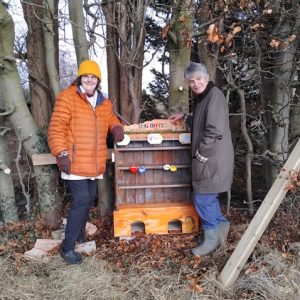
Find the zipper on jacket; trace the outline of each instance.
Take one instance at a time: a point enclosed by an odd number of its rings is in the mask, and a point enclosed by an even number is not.
[[[98,168],[98,130],[97,121],[96,106],[94,112],[95,120],[95,131],[96,135],[95,140],[95,153],[96,165],[95,176],[99,175],[97,174]]]
[[[76,150],[75,148],[76,148],[74,143],[73,145],[72,143],[72,164],[75,160],[75,156]]]

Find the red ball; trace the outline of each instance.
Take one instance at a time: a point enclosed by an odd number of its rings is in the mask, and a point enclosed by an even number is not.
[[[136,174],[138,171],[138,167],[134,166],[130,166],[129,170],[132,174]]]

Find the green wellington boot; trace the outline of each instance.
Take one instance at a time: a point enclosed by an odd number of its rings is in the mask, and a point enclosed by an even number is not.
[[[219,240],[220,240],[219,236],[219,232],[220,228],[217,226],[218,227],[212,229],[204,230],[203,231],[204,240],[202,244],[196,247],[191,250],[192,254],[196,256],[204,256],[209,254],[216,250],[219,246],[220,244]]]
[[[230,226],[230,222],[220,222],[217,227],[219,228],[219,242],[221,246],[224,245],[227,240],[227,237],[229,232]]]

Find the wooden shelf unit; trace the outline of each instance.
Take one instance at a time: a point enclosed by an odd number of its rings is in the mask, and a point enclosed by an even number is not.
[[[143,222],[145,225],[145,233],[153,233],[166,234],[169,232],[168,225],[171,221],[177,220],[182,223],[182,233],[198,231],[198,218],[193,206],[191,196],[191,170],[190,145],[184,145],[179,142],[179,133],[162,133],[163,139],[162,143],[153,145],[148,143],[147,138],[147,134],[128,134],[130,137],[130,143],[125,146],[116,146],[114,150],[115,152],[115,199],[114,226],[115,236],[121,236],[130,234],[132,224],[136,222]],[[138,167],[144,166],[146,170],[143,174],[138,173],[134,174],[129,171],[131,166]],[[177,171],[173,172],[164,170],[163,166],[167,164],[176,166]],[[192,217],[194,226],[187,225]]]
[[[117,210],[120,205],[135,204],[164,203],[175,202],[177,203],[190,202],[191,192],[190,146],[181,144],[178,140],[178,134],[173,136],[173,139],[164,140],[160,145],[152,145],[147,142],[147,136],[144,134],[135,134],[131,137],[131,142],[125,146],[117,146],[115,149],[115,180],[116,206]],[[145,173],[139,173],[133,174],[129,171],[131,165],[137,167],[144,166],[146,169]],[[165,164],[174,165],[178,168],[176,172],[166,171],[162,168]]]

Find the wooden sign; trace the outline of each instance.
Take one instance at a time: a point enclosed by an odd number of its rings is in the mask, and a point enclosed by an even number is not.
[[[184,121],[178,121],[175,123],[171,123],[171,121],[166,119],[155,119],[151,121],[147,121],[143,123],[135,124],[127,126],[124,126],[124,132],[127,133],[132,133],[153,132],[157,132],[155,133],[164,132],[187,132],[186,128],[185,123]]]

